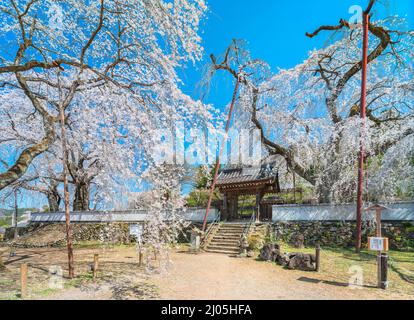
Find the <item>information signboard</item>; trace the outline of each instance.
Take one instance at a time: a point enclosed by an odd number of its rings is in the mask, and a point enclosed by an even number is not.
[[[369,237],[368,240],[368,248],[369,250],[378,251],[388,251],[388,238],[380,237]]]

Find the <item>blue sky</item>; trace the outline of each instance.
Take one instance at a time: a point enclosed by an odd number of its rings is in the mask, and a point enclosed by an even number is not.
[[[222,54],[233,38],[246,40],[253,57],[262,59],[270,65],[273,72],[277,72],[278,68],[290,68],[303,61],[311,49],[324,47],[327,37],[323,34],[310,40],[305,36],[305,32],[312,31],[323,24],[337,24],[340,18],[348,19],[353,15],[347,12],[352,5],[361,5],[362,9],[366,7],[368,0],[301,0],[297,1],[287,0],[206,0],[209,7],[208,14],[202,25],[203,45],[205,49],[205,59],[194,66],[190,65],[179,73],[184,83],[183,90],[194,98],[198,98],[200,94],[199,84],[202,77],[203,68],[209,61],[208,56],[212,53],[218,56]],[[383,18],[390,15],[406,16],[409,20],[411,29],[414,29],[414,0],[381,0],[374,8],[374,19]],[[216,79],[204,101],[213,104],[220,109],[230,101],[233,86],[229,80]]]
[[[179,70],[179,74],[184,83],[182,87],[183,91],[196,99],[200,96],[199,84],[202,78],[203,69],[209,61],[208,56],[212,53],[218,56],[222,54],[233,38],[246,40],[253,57],[262,59],[270,65],[273,72],[277,72],[278,68],[290,68],[301,62],[306,58],[309,51],[315,48],[320,48],[325,45],[326,39],[324,35],[311,39],[305,36],[305,32],[312,31],[322,24],[337,24],[340,18],[348,19],[353,15],[348,12],[351,5],[361,5],[364,9],[369,0],[300,0],[296,1],[288,0],[206,0],[209,7],[207,17],[202,23],[202,44],[205,49],[205,58],[195,65],[190,64],[183,70]],[[388,3],[387,7],[379,3],[374,9],[374,20],[395,14],[408,17],[411,29],[414,29],[414,0],[381,0],[381,3]],[[224,73],[220,73],[220,77],[216,78],[204,102],[213,104],[218,108],[223,108],[231,98],[233,85],[230,79],[223,78]],[[21,205],[30,206],[40,206],[39,202],[44,203],[43,196],[42,199],[25,199]]]
[[[312,32],[321,25],[337,25],[341,17],[348,21],[355,12],[349,13],[351,6],[360,5],[364,10],[369,0],[301,0],[297,1],[287,0],[206,0],[209,8],[207,17],[202,24],[202,44],[205,50],[203,60],[194,65],[189,65],[178,73],[184,83],[182,87],[183,91],[197,100],[201,95],[200,83],[206,66],[210,61],[209,56],[212,52],[216,56],[221,56],[233,38],[246,40],[252,57],[261,59],[267,62],[275,73],[281,68],[291,68],[305,60],[309,51],[326,46],[329,33],[322,33],[317,37],[311,39],[305,36],[305,32]],[[382,0],[373,9],[374,16],[373,21],[393,15],[397,15],[408,18],[411,29],[414,29],[414,0]],[[208,93],[202,100],[206,103],[211,103],[222,110],[230,101],[234,86],[232,78],[222,71],[216,75]],[[191,188],[185,185],[184,193],[189,192]]]

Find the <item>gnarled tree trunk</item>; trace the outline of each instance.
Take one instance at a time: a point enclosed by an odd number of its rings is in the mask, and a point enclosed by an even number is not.
[[[45,117],[45,124],[44,124],[46,133],[45,137],[38,143],[25,149],[20,155],[14,165],[9,168],[6,172],[0,174],[0,191],[6,187],[16,181],[23,176],[34,159],[39,155],[48,150],[52,143],[55,141],[56,137],[54,126],[54,122],[53,118],[49,117]]]
[[[60,194],[58,193],[57,188],[55,185],[47,194],[48,203],[49,207],[49,212],[58,212],[61,200]]]
[[[87,182],[82,182],[75,185],[75,194],[73,204],[73,211],[85,211],[89,210],[90,187],[90,184]]]

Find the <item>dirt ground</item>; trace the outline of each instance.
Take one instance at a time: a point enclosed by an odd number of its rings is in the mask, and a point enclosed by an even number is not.
[[[63,275],[67,275],[66,264],[67,258],[65,248],[31,249],[18,249],[15,256],[9,257],[7,252],[3,252],[3,260],[7,266],[7,271],[0,271],[0,299],[19,299],[19,268],[22,261],[29,264],[29,299],[210,299],[352,299],[414,299],[414,284],[411,291],[402,293],[397,290],[386,291],[373,288],[371,282],[362,288],[352,288],[348,286],[349,275],[345,274],[339,276],[334,272],[323,270],[319,273],[287,270],[273,263],[258,261],[252,258],[237,258],[224,255],[207,253],[191,254],[184,250],[177,250],[170,254],[171,262],[167,271],[158,271],[159,260],[150,259],[150,264],[155,268],[151,271],[138,265],[138,257],[134,247],[117,247],[113,248],[80,248],[75,250],[76,272],[78,277],[71,280],[63,278],[63,288],[59,288],[50,273],[52,265],[63,267]],[[94,281],[88,268],[95,253],[99,253],[99,279]]]

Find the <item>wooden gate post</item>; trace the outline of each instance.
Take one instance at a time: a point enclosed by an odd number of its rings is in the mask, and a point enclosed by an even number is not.
[[[315,254],[315,270],[316,272],[320,272],[320,245],[318,244],[316,245]]]
[[[3,263],[2,256],[2,252],[0,252],[0,270],[5,268],[4,261]]]
[[[142,265],[143,255],[141,247],[139,249],[139,267],[143,266]]]
[[[382,265],[384,262],[387,263],[387,258],[383,259],[382,254],[382,250],[378,250],[377,253],[377,287],[380,288],[386,289],[386,284],[384,287],[383,282],[383,277],[387,278],[387,275],[385,275],[382,273],[387,271],[387,266]],[[387,208],[378,204],[377,204],[365,209],[368,211],[375,211],[376,227],[376,238],[382,238],[382,234],[381,229],[382,229],[381,222],[381,218],[382,210],[387,209]],[[385,246],[383,248],[386,252],[388,249],[387,245],[383,245]],[[384,244],[387,243],[384,240]],[[370,248],[370,245],[367,247]],[[387,239],[382,239],[385,240]]]
[[[20,266],[20,270],[21,278],[20,276],[21,286],[21,298],[24,299],[27,297],[27,278],[28,268],[27,263],[22,263]]]
[[[388,257],[387,253],[382,253],[381,256],[381,283],[380,285],[381,289],[387,289],[388,287]]]
[[[98,268],[99,260],[99,254],[94,254],[93,271],[93,279],[96,279],[97,277]]]
[[[227,193],[224,193],[223,196],[223,202],[222,213],[221,215],[223,220],[227,220],[228,218],[228,197]]]

